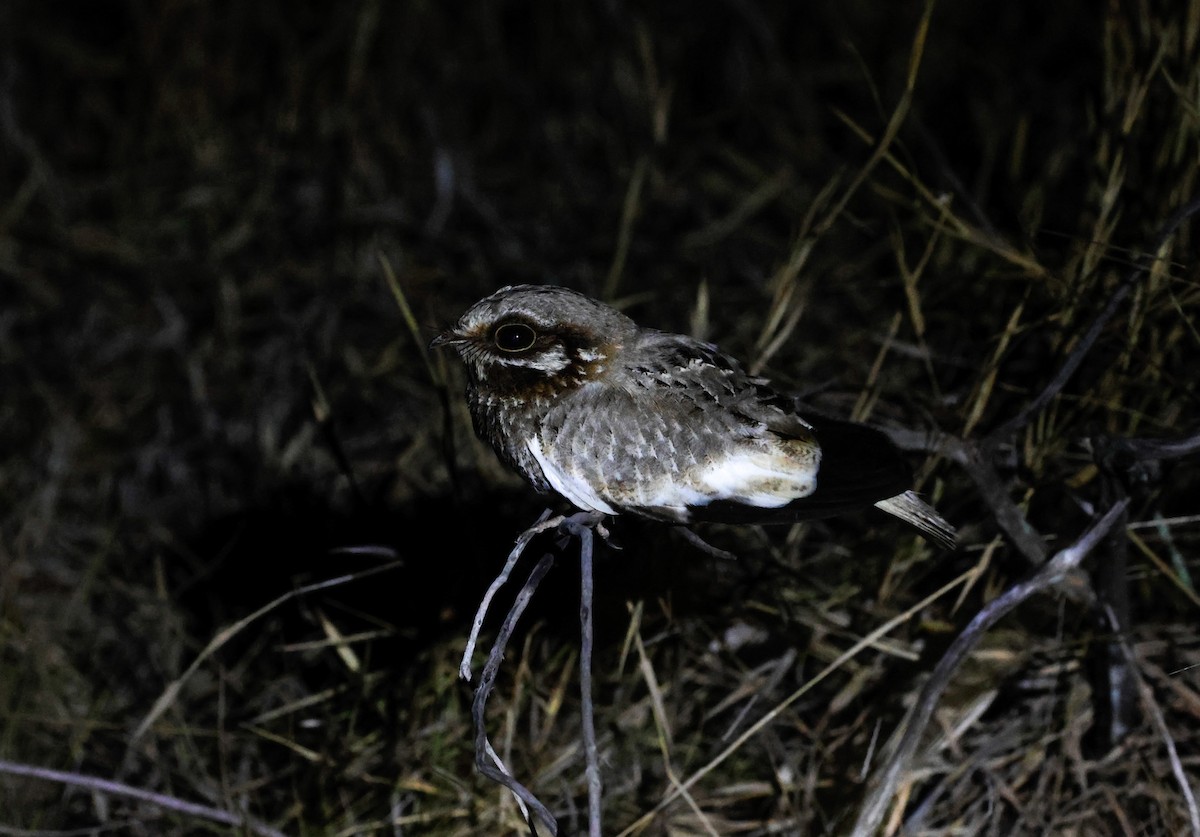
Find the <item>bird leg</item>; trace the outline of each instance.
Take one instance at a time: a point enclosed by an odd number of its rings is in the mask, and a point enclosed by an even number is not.
[[[682,537],[692,545],[709,556],[723,560],[734,561],[738,561],[738,556],[733,553],[714,546],[706,541],[697,533],[686,526],[679,526],[675,529]]]

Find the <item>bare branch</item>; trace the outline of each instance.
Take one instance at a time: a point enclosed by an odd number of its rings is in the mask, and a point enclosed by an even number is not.
[[[505,649],[519,619],[532,597],[538,585],[553,564],[553,553],[546,553],[534,568],[515,600],[503,624],[486,662],[472,702],[472,716],[475,727],[476,766],[485,776],[510,790],[518,800],[524,812],[526,806],[540,817],[552,835],[558,835],[557,821],[546,806],[527,788],[513,777],[493,749],[486,732],[486,704],[493,687]],[[527,820],[534,829],[527,812]]]
[[[263,837],[285,837],[282,832],[244,816],[206,805],[190,802],[171,796],[146,790],[108,779],[79,773],[62,771],[4,760],[0,760],[0,773],[35,778],[88,789],[94,792],[140,800],[185,815],[244,829]]]
[[[939,661],[918,698],[902,724],[903,731],[889,760],[877,773],[851,833],[856,837],[870,837],[876,833],[892,801],[901,776],[910,764],[930,719],[952,675],[971,650],[998,621],[1033,595],[1051,588],[1065,580],[1107,533],[1126,508],[1128,501],[1124,500],[1115,505],[1071,546],[1061,551],[1030,579],[1015,585],[985,606],[958,636]]]

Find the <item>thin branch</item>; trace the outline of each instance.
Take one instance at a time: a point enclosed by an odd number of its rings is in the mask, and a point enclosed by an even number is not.
[[[469,637],[460,664],[459,674],[461,678],[469,682],[472,678],[471,659],[475,650],[480,632],[491,602],[498,590],[507,582],[512,570],[532,538],[541,532],[559,525],[563,519],[560,515],[549,520],[550,510],[546,509],[534,524],[525,530],[518,538],[501,571],[488,588],[476,612]]]
[[[962,449],[968,474],[974,482],[982,497],[990,508],[997,523],[1020,553],[1032,567],[1037,568],[1045,565],[1049,556],[1049,551],[1043,538],[1029,523],[1025,515],[1012,499],[1006,486],[1001,479],[984,448],[977,444],[962,442]]]
[[[893,799],[900,777],[910,764],[930,719],[952,675],[971,650],[998,621],[1030,597],[1062,583],[1107,534],[1114,523],[1125,511],[1129,500],[1122,500],[1112,506],[1104,516],[1090,528],[1071,546],[1057,553],[1054,558],[1031,578],[1015,585],[985,606],[950,645],[931,674],[920,695],[902,724],[903,732],[890,759],[877,774],[851,833],[855,837],[870,837],[876,833]]]
[[[593,535],[591,525],[569,522],[565,524],[581,540],[581,598],[580,609],[581,631],[580,671],[581,721],[585,754],[588,791],[588,817],[589,837],[601,837],[601,795],[602,789],[596,736],[592,687],[592,663],[594,638],[593,623]]]
[[[1129,670],[1133,672],[1144,709],[1153,721],[1156,729],[1163,740],[1173,772],[1186,802],[1191,830],[1193,837],[1200,837],[1200,809],[1186,772],[1180,760],[1175,742],[1152,690],[1141,675],[1135,660],[1133,652],[1124,633],[1120,629],[1116,615],[1111,608],[1106,607],[1105,611]]]
[[[1108,437],[1104,442],[1117,454],[1128,456],[1132,462],[1154,461],[1180,458],[1200,453],[1200,432],[1194,432],[1187,436],[1171,439],[1139,438],[1122,438]]]
[[[589,837],[600,837],[601,789],[592,700],[591,666],[593,639],[591,615],[593,603],[592,571],[593,531],[607,538],[600,513],[579,512],[570,516],[549,518],[547,510],[518,539],[499,575],[489,588],[477,612],[459,672],[466,679],[470,679],[470,659],[492,597],[509,576],[513,567],[533,537],[556,527],[562,534],[556,541],[556,547],[562,550],[573,536],[581,541],[581,615],[582,647],[580,659],[583,723],[589,793]],[[534,568],[509,610],[490,652],[472,702],[472,717],[475,729],[476,765],[486,777],[505,787],[515,796],[530,827],[536,834],[536,828],[529,814],[530,809],[542,820],[552,835],[558,835],[557,819],[536,796],[513,776],[493,748],[486,734],[486,704],[494,685],[505,650],[517,623],[542,579],[554,561],[554,553],[546,553]]]
[[[493,781],[504,786],[517,797],[519,803],[533,810],[546,825],[552,835],[558,835],[557,821],[546,806],[527,788],[514,778],[495,752],[487,736],[485,719],[487,700],[492,690],[505,649],[519,619],[540,582],[554,562],[554,555],[546,552],[534,568],[515,600],[502,626],[485,665],[472,702],[472,716],[475,728],[476,764],[481,773]],[[535,828],[532,822],[526,814],[530,827]]]
[[[4,760],[0,760],[0,773],[35,778],[83,788],[96,792],[140,800],[182,814],[248,830],[253,833],[265,837],[285,837],[284,833],[250,818],[210,806],[186,801],[175,797],[150,791],[119,782],[90,775],[56,770]]]
[[[642,832],[657,814],[682,795],[737,751],[749,740],[773,721],[789,707],[863,650],[873,646],[896,627],[904,623],[954,589],[972,580],[975,574],[973,569],[959,575],[906,610],[876,628],[841,654],[746,729],[706,764],[691,774],[685,781],[666,792],[653,808],[619,833],[616,837],[631,837]]]

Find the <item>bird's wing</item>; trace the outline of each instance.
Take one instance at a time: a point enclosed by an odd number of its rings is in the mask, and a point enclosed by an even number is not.
[[[638,417],[626,427],[615,431],[614,440],[630,435],[657,434],[680,443],[673,449],[683,467],[666,476],[657,490],[635,498],[614,498],[617,504],[646,515],[684,522],[705,521],[779,523],[825,517],[874,505],[911,523],[941,544],[953,543],[953,529],[909,490],[913,474],[901,453],[882,432],[868,426],[798,409],[795,401],[773,389],[766,380],[748,375],[737,362],[710,344],[677,335],[647,331],[641,347],[622,366],[626,403],[611,413]],[[762,460],[730,439],[754,439],[770,452]]]
[[[717,408],[731,420],[768,431],[780,439],[812,442],[811,427],[794,411],[791,400],[772,388],[766,379],[749,375],[735,359],[723,353],[714,345],[680,335],[646,330],[642,338],[642,344],[624,368],[628,380],[634,387],[655,391],[657,397],[673,397],[693,402],[702,409]]]
[[[797,409],[794,400],[773,389],[766,380],[748,375],[738,363],[710,344],[675,335],[652,333],[638,363],[630,364],[639,385],[652,389],[669,387],[712,402],[724,413],[767,431],[784,445],[818,446],[819,462],[814,491],[765,516],[779,520],[824,517],[854,508],[863,508],[907,491],[913,475],[902,455],[882,432],[867,426]],[[716,500],[705,509],[695,509],[694,518],[763,521],[764,509]]]
[[[809,429],[799,417],[783,409],[784,400],[761,380],[747,375],[736,362],[711,345],[680,336],[651,332],[635,350],[625,352],[621,364],[601,385],[579,389],[554,420],[560,429],[554,446],[565,452],[568,445],[575,472],[595,468],[592,478],[604,483],[612,504],[653,516],[683,521],[691,518],[691,510],[721,501],[760,508],[776,508],[813,491],[820,453]]]

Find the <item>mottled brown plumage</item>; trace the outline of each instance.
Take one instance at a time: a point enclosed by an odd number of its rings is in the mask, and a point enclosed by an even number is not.
[[[767,523],[826,516],[872,504],[905,520],[946,548],[954,545],[954,529],[910,490],[910,469],[884,435],[863,425],[798,414],[794,404],[712,345],[684,336],[642,327],[610,306],[563,287],[522,285],[503,288],[472,306],[453,328],[437,336],[432,345],[452,345],[467,364],[469,406],[477,434],[539,491],[558,493],[579,508],[610,514],[628,513],[678,523],[719,520]]]

